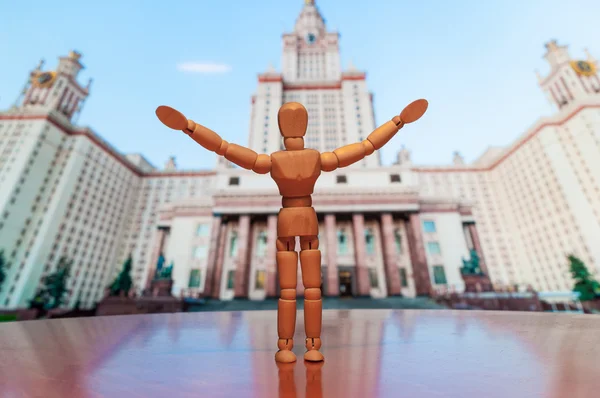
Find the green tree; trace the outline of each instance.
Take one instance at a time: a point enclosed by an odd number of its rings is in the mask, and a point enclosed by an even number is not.
[[[45,289],[50,299],[49,308],[52,309],[60,307],[64,303],[65,296],[68,292],[67,283],[69,277],[72,264],[72,260],[69,260],[65,257],[61,257],[59,260],[56,271],[45,277]]]
[[[4,250],[0,250],[0,286],[1,288],[2,284],[6,278],[6,273],[5,269],[7,268],[7,264],[6,260],[4,256]]]
[[[39,288],[32,300],[30,300],[29,305],[29,309],[38,309],[42,313],[44,313],[48,307],[49,301],[50,303],[50,298],[46,290],[42,288]]]
[[[575,282],[575,285],[572,291],[580,293],[579,299],[582,301],[586,301],[593,300],[600,295],[600,284],[593,277],[583,262],[575,256],[569,254],[568,259],[570,263],[570,271]]]
[[[69,292],[67,288],[67,284],[71,269],[72,261],[63,256],[59,260],[56,270],[42,279],[42,286],[39,288],[34,297],[30,302],[29,308],[36,308],[43,311],[49,309],[54,309],[59,307],[64,303],[65,295]]]
[[[131,275],[132,265],[133,262],[131,254],[125,261],[122,269],[118,276],[114,280],[110,287],[110,296],[118,296],[123,293],[126,297],[128,295],[132,287],[133,283]]]

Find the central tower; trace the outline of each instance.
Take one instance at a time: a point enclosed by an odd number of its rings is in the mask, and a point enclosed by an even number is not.
[[[347,71],[342,70],[340,62],[339,36],[338,32],[328,32],[325,21],[314,0],[305,0],[304,5],[296,21],[293,31],[282,35],[282,71],[278,72],[272,67],[258,76],[258,85],[256,93],[252,98],[252,105],[249,140],[249,146],[258,153],[271,153],[282,149],[282,141],[277,122],[277,112],[284,102],[300,102],[306,107],[309,117],[309,122],[305,140],[306,147],[316,149],[322,152],[331,151],[344,145],[364,140],[376,127],[374,117],[372,98],[366,84],[366,74],[350,66]],[[379,152],[350,167],[376,167],[381,166]]]
[[[306,0],[305,5],[297,19],[293,33],[283,34],[283,47],[282,66],[283,78],[288,82],[310,82],[332,80],[339,80],[341,77],[340,56],[338,42],[339,36],[338,32],[327,32],[324,20],[313,0]]]

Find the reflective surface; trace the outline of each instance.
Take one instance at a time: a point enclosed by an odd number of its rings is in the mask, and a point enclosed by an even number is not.
[[[487,397],[592,397],[600,390],[600,317],[588,315],[438,311],[357,310],[353,311],[325,311],[323,322],[323,352],[326,358],[323,366],[306,364],[302,360],[290,366],[278,366],[274,361],[276,346],[276,313],[268,311],[121,316],[39,321],[0,324],[0,397],[258,397]],[[294,351],[302,358],[303,349],[303,316],[299,312]]]

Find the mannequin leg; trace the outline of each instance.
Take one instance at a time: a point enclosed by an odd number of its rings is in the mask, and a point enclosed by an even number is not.
[[[319,351],[321,344],[322,312],[321,283],[321,253],[318,249],[318,236],[300,237],[301,247],[300,260],[302,271],[302,279],[305,290],[304,295],[304,317],[306,337],[306,347],[307,351],[304,356],[304,360],[316,362],[323,361],[324,357]]]
[[[296,361],[296,356],[292,351],[296,320],[296,298],[297,276],[298,253],[294,251],[295,247],[295,238],[291,237],[278,238],[277,243],[277,248],[276,259],[278,270],[281,295],[278,304],[278,346],[279,350],[275,356],[275,361],[283,363],[290,363]]]

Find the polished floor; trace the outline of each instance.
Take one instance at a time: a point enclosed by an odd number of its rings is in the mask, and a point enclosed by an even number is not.
[[[462,311],[362,310],[325,310],[323,322],[324,364],[306,364],[301,360],[290,366],[277,366],[273,359],[276,345],[276,313],[269,311],[186,313],[167,315],[138,315],[4,323],[0,325],[0,397],[60,397],[257,397],[317,397],[557,397],[593,397],[600,389],[600,316],[586,315]],[[303,350],[303,321],[299,312],[295,352],[301,357]]]

